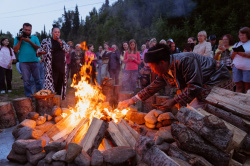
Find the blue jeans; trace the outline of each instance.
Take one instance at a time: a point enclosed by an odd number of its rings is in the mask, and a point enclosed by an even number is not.
[[[39,63],[40,77],[40,82],[41,80],[42,89],[44,86],[44,79],[45,75],[44,68],[44,62],[40,62],[42,63]]]
[[[32,92],[31,85],[32,87],[31,78],[31,74],[33,77],[35,82],[36,90],[38,91],[42,89],[42,87],[41,83],[40,78],[39,63],[37,62],[22,62],[21,64],[20,62],[20,67],[22,74],[22,75],[24,86],[25,95],[28,97],[31,97]]]
[[[133,91],[135,94],[136,90],[136,83],[138,75],[138,70],[124,70],[123,75],[123,83],[122,81],[123,87],[123,91]]]

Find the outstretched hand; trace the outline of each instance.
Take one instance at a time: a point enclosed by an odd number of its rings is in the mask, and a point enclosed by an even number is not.
[[[125,100],[123,101],[118,103],[118,109],[124,109],[128,107],[134,103],[135,102],[131,99],[127,99],[129,100]]]
[[[169,109],[173,107],[176,103],[177,102],[173,99],[169,99],[160,104],[162,105],[162,106],[158,108],[165,109]]]

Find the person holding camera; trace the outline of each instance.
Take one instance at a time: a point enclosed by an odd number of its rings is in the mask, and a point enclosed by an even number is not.
[[[35,36],[31,35],[32,25],[28,23],[24,23],[19,35],[19,36],[14,39],[14,46],[13,48],[16,53],[19,51],[19,55],[20,69],[21,69],[24,86],[25,95],[30,98],[32,93],[31,86],[31,75],[33,76],[35,83],[37,92],[38,91],[42,89],[42,85],[40,79],[39,60],[36,54],[37,49],[40,48],[40,44],[38,38]]]

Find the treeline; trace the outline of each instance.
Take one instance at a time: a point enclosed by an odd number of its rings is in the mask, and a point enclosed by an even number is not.
[[[139,45],[143,44],[146,40],[154,37],[158,40],[172,38],[176,43],[178,47],[182,48],[188,37],[193,36],[197,36],[197,33],[202,30],[206,30],[208,35],[215,34],[219,38],[223,35],[228,33],[232,35],[237,42],[238,29],[245,26],[250,26],[250,3],[246,0],[206,0],[154,0],[119,0],[112,4],[109,4],[109,0],[105,0],[105,1],[101,8],[99,9],[94,8],[84,20],[79,18],[79,13],[77,5],[74,11],[64,9],[64,14],[53,23],[56,24],[61,28],[61,32],[62,38],[66,41],[72,40],[75,44],[84,41],[94,44],[96,48],[101,45],[106,41],[117,44],[120,48],[122,41],[127,41],[133,38],[137,41]],[[49,35],[44,28],[43,34],[39,38],[41,39]]]

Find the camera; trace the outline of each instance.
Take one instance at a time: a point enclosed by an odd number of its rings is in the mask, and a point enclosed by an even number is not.
[[[27,35],[22,27],[19,31],[19,34],[17,38],[19,40],[22,38],[31,38],[30,35]]]

